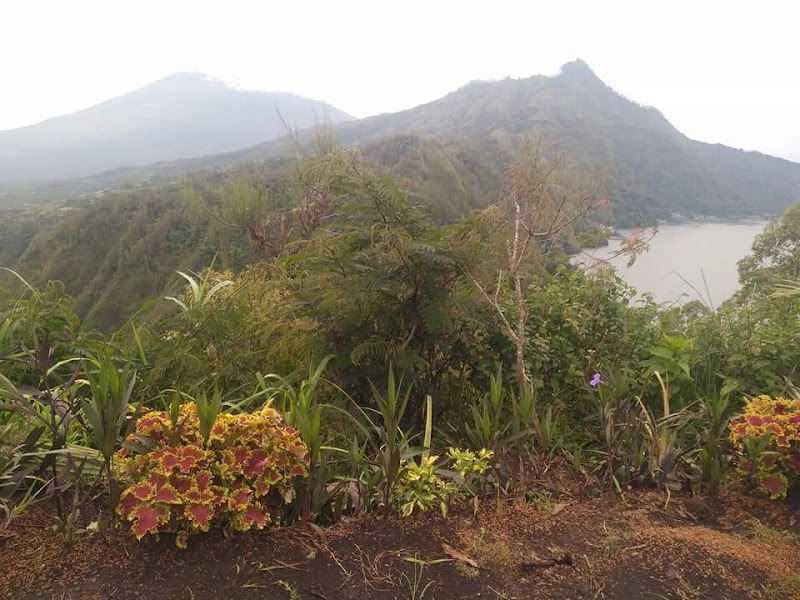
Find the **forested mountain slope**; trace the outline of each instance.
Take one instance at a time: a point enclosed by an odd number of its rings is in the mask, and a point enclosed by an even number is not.
[[[468,144],[475,151],[474,162],[480,172],[507,163],[521,136],[543,139],[549,146],[610,175],[615,215],[624,224],[652,217],[666,218],[672,213],[736,216],[746,214],[776,214],[800,197],[800,164],[765,155],[691,140],[671,125],[657,109],[640,105],[620,95],[600,80],[582,60],[563,65],[560,75],[472,83],[436,101],[401,113],[386,114],[342,124],[336,128],[341,143],[365,145],[390,135],[412,132],[447,146]],[[265,158],[279,154],[282,146],[272,142],[225,157],[224,161]]]

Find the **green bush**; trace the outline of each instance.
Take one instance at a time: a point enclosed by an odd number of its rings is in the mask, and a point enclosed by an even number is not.
[[[640,362],[648,357],[647,349],[656,344],[660,335],[655,304],[649,298],[640,304],[633,304],[634,290],[611,272],[602,272],[592,278],[578,271],[561,270],[547,285],[531,287],[528,293],[529,312],[528,339],[531,348],[530,357],[532,375],[540,384],[539,394],[546,398],[588,398],[586,383],[595,372],[606,372],[612,369],[640,368]],[[571,402],[570,410],[573,416],[580,418],[588,414],[589,404],[581,405]]]
[[[417,509],[424,512],[438,506],[441,510],[443,516],[447,516],[449,503],[466,497],[474,492],[470,487],[474,480],[484,474],[489,468],[493,455],[492,451],[483,449],[478,452],[449,448],[446,456],[452,463],[453,472],[444,471],[436,466],[439,457],[434,455],[421,457],[419,462],[412,460],[403,461],[400,475],[391,492],[390,501],[391,507],[403,516],[409,516]]]
[[[691,326],[688,335],[694,339],[694,350],[691,368],[693,372],[700,373],[704,369],[720,375],[744,393],[780,395],[786,392],[787,382],[798,383],[797,366],[800,362],[800,321],[797,317],[800,312],[800,298],[758,298],[739,303],[727,303],[719,311],[698,318]]]

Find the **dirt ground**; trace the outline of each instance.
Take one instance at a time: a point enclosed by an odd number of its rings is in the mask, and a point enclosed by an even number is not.
[[[218,532],[190,538],[188,550],[176,549],[172,535],[139,543],[124,533],[82,534],[67,548],[42,507],[35,507],[0,534],[0,598],[43,599],[242,599],[309,600],[590,599],[800,599],[800,523],[796,521],[797,509],[788,504],[731,494],[713,498],[667,498],[656,492],[630,493],[623,498],[611,494],[588,500],[542,498],[534,503],[485,501],[475,516],[471,506],[456,507],[447,519],[432,513],[403,518],[375,515],[343,521],[327,529],[305,524],[263,532],[225,536]]]

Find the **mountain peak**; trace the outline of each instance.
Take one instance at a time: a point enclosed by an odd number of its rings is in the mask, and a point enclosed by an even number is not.
[[[603,83],[602,81],[594,72],[584,60],[578,58],[574,60],[566,63],[560,69],[559,76],[577,80],[597,82]]]
[[[176,72],[155,81],[144,88],[169,89],[169,90],[180,89],[193,89],[210,86],[215,87],[235,87],[222,80],[200,72]]]
[[[192,72],[188,71],[186,72],[176,72],[163,78],[158,81],[177,80],[189,81],[196,80],[205,80],[212,79],[211,77],[203,73],[199,72]]]

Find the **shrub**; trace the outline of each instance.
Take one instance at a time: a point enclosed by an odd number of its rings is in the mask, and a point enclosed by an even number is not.
[[[424,512],[439,505],[443,516],[447,516],[449,501],[463,499],[468,493],[473,493],[468,485],[489,469],[493,451],[482,449],[478,452],[449,448],[447,454],[458,477],[452,477],[456,481],[450,481],[441,475],[449,473],[436,467],[438,456],[422,456],[419,463],[413,460],[402,461],[402,468],[397,481],[391,492],[390,505],[403,516],[410,516],[416,508]]]
[[[390,501],[392,508],[398,511],[401,516],[410,516],[417,507],[421,511],[427,511],[438,505],[445,517],[449,501],[460,494],[457,486],[441,477],[435,464],[439,457],[433,455],[428,457],[422,457],[419,464],[415,460],[403,461],[401,473],[391,492]]]
[[[195,404],[189,403],[169,412],[157,411],[148,413],[137,422],[135,431],[118,454],[117,470],[123,489],[118,509],[119,514],[131,523],[131,531],[140,540],[147,534],[175,532],[177,546],[185,547],[189,533],[207,531],[212,527],[229,527],[238,531],[246,531],[254,527],[260,529],[271,523],[278,508],[293,498],[293,481],[307,475],[308,449],[294,429],[286,426],[278,412],[268,406],[251,414],[220,414],[211,428],[208,440],[204,442]],[[145,451],[134,455],[131,450]]]
[[[527,325],[527,336],[530,347],[529,361],[532,375],[538,380],[540,398],[571,398],[575,400],[565,404],[566,414],[562,415],[578,422],[588,416],[592,406],[578,400],[586,398],[586,383],[595,371],[605,371],[613,367],[617,369],[639,368],[641,362],[649,356],[648,349],[658,343],[660,331],[657,326],[657,307],[648,296],[634,304],[633,297],[636,292],[612,272],[601,270],[591,277],[581,272],[564,269],[546,285],[531,286],[528,291],[529,319]]]
[[[715,372],[723,375],[725,379],[737,382],[742,392],[755,394],[766,393],[774,397],[785,393],[788,381],[796,385],[798,381],[797,366],[800,362],[800,321],[797,317],[800,312],[800,298],[796,297],[742,299],[738,302],[731,301],[723,305],[717,312],[695,321],[689,333],[695,339],[692,369],[698,371],[710,363],[716,367]]]
[[[741,456],[738,467],[739,471],[754,480],[761,490],[769,494],[770,498],[777,499],[785,496],[790,484],[795,483],[800,475],[800,401],[761,395],[750,400],[741,415],[731,421],[729,437],[734,447]]]
[[[475,477],[479,477],[489,469],[495,452],[484,448],[477,452],[470,450],[464,450],[452,447],[448,449],[447,454],[451,461],[453,470],[458,473],[464,482],[467,483]]]

